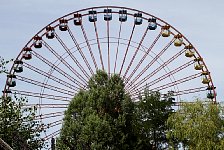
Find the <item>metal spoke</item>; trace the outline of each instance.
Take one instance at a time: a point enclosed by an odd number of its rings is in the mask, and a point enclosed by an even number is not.
[[[124,74],[124,76],[125,78],[127,74],[136,56],[140,47],[141,47],[142,43],[143,42],[146,35],[147,35],[148,29],[146,29],[140,41],[136,50],[135,51],[134,55],[133,55],[131,60]]]
[[[159,57],[161,57],[162,54],[170,47],[174,40],[173,38],[162,50],[162,51],[159,52],[159,54],[157,54],[157,56],[146,66],[144,68],[132,81],[133,83],[137,81],[135,80],[138,80],[145,72],[146,71],[155,63],[153,62],[156,62]]]
[[[48,140],[53,137],[58,136],[56,135],[60,134],[60,130],[58,130],[48,135],[43,138],[45,141]]]
[[[78,50],[84,61],[92,75],[95,73],[93,71],[85,56],[83,52],[82,51],[82,50],[79,45],[75,37],[69,27],[68,26],[68,30],[69,34],[73,41]],[[74,57],[73,59],[75,59]]]
[[[182,55],[185,50],[185,49],[182,50],[178,52],[178,53],[173,56],[168,60],[161,65],[156,69],[141,80],[136,84],[138,86],[134,88],[136,88],[142,84],[146,81],[151,77],[153,76],[169,64],[180,56]],[[127,88],[130,87],[133,82],[132,80],[130,83],[131,84],[128,84]],[[192,65],[193,62],[194,61],[190,61]]]
[[[31,84],[42,87],[47,88],[47,89],[55,91],[60,93],[64,93],[64,94],[73,96],[74,95],[74,91],[71,91],[64,89],[51,85],[44,83],[28,78],[17,75],[17,79]]]
[[[84,78],[83,77],[78,71],[73,68],[75,67],[73,67],[66,61],[65,60],[62,56],[61,56],[49,45],[44,41],[43,40],[43,44],[55,57],[59,60],[72,72],[83,82],[84,82],[84,83],[88,81]],[[71,54],[70,56],[72,57]]]
[[[54,95],[47,94],[43,94],[27,91],[13,90],[10,91],[17,93],[15,94],[19,94],[23,96],[28,96],[40,98],[45,98],[50,100],[63,101],[70,102],[72,98],[73,97],[69,97]]]
[[[157,86],[159,87],[155,87],[151,90],[157,91],[160,91],[164,89],[169,88],[176,85],[186,82],[192,80],[201,76],[201,73],[196,73],[198,74],[194,74],[183,78],[175,81],[173,82],[168,83],[163,85]],[[134,92],[133,95],[138,94],[137,92]],[[145,85],[145,89],[147,86],[148,85]]]
[[[171,76],[172,75],[173,75],[178,72],[190,66],[194,63],[193,59],[192,61],[190,61],[173,70],[168,72],[164,75],[159,77],[156,79],[152,81],[147,83],[147,86],[151,86]],[[138,90],[142,90],[146,87],[144,85],[140,87],[139,86],[143,84],[138,84],[140,85],[135,85],[134,89],[132,89],[134,88],[130,89],[130,93],[131,92],[137,88]],[[157,73],[158,70],[154,70],[153,72],[149,74],[149,77],[151,77],[156,73]]]
[[[119,32],[118,39],[118,43],[117,41],[118,45],[117,43],[116,54],[115,61],[114,70],[114,74],[116,72],[117,60],[119,47],[120,43],[120,39],[122,27],[122,22],[120,22]]]
[[[24,66],[29,69],[34,71],[35,72],[48,78],[62,85],[74,90],[74,91],[78,91],[80,88],[80,84],[79,87],[77,87],[61,79],[54,76],[53,75],[46,72],[27,63],[24,62]]]
[[[83,88],[86,87],[87,83],[84,83],[84,84],[79,81],[75,79],[71,76],[65,72],[57,66],[53,64],[48,60],[39,54],[34,51],[32,51],[32,54],[42,61],[49,66],[58,72],[62,75],[66,77],[68,79],[74,83],[78,83],[82,86],[79,86]]]
[[[129,48],[133,35],[135,27],[135,23],[132,29],[132,30],[128,43],[125,53],[124,58],[122,62],[122,63],[119,74],[120,76],[125,62],[126,58]]]
[[[59,108],[57,109],[66,108],[68,107],[68,104],[27,104],[22,107],[24,108],[28,108],[33,107],[40,108],[41,106],[41,109],[46,108],[46,109],[53,108],[51,109]]]
[[[54,117],[63,116],[64,115],[64,111],[59,111],[61,112],[56,112],[44,114],[36,115],[35,118],[36,120],[41,119],[53,118]]]
[[[94,23],[94,26],[96,38],[98,44],[98,48],[100,56],[101,66],[102,64],[102,70],[105,70],[103,60],[101,49],[99,40],[97,28],[96,23],[96,21],[92,22]]]
[[[157,42],[161,36],[161,33],[159,33],[159,34],[155,39],[151,45],[147,50],[143,57],[141,59],[138,63],[133,71],[127,79],[128,82],[139,68],[142,63],[145,59],[149,53],[150,53],[154,46]]]
[[[98,67],[94,56],[90,45],[89,42],[89,41],[84,28],[82,24],[81,26],[82,32],[88,47],[90,54],[94,64],[96,70],[98,70]]]
[[[110,38],[109,34],[110,34],[109,28],[110,30],[109,26],[109,22],[107,19],[107,41],[108,45],[107,43],[108,51],[108,75],[110,75],[110,43],[109,36]]]

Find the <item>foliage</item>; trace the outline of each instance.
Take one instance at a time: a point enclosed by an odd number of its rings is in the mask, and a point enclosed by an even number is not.
[[[149,149],[163,149],[167,146],[167,142],[166,133],[167,129],[166,122],[168,118],[173,112],[172,106],[173,104],[172,92],[168,92],[168,94],[164,95],[164,99],[161,99],[161,94],[158,92],[150,92],[146,89],[145,88],[144,98],[140,98],[140,102],[138,106],[139,120],[140,124],[139,122],[140,131],[141,135],[142,145],[146,145],[147,148],[152,147]]]
[[[24,106],[28,101],[26,98],[14,96],[14,98],[8,95],[7,97],[5,96],[0,97],[0,138],[6,142],[8,144],[15,150],[26,149],[38,149],[44,147],[44,141],[40,139],[40,134],[44,131],[43,124],[41,124],[34,119],[36,108],[24,108]],[[0,73],[7,73],[6,63],[7,65],[8,63],[13,60],[7,61],[5,61],[1,56],[0,59]]]
[[[41,140],[40,135],[42,131],[43,133],[43,125],[36,121],[34,119],[36,108],[28,108],[24,109],[22,108],[25,103],[28,101],[24,98],[19,98],[15,96],[15,100],[12,101],[11,97],[5,98],[2,97],[0,100],[0,137],[15,150],[26,149],[36,149],[40,148],[44,146],[44,141]]]
[[[7,73],[8,71],[6,67],[6,65],[12,61],[13,61],[13,59],[9,60],[5,61],[7,60],[4,60],[4,58],[0,56],[0,74],[3,73]]]
[[[70,148],[71,149],[130,149],[131,141],[134,136],[132,133],[128,133],[133,130],[131,122],[134,112],[133,103],[130,98],[127,94],[125,94],[123,82],[119,76],[113,75],[110,79],[104,71],[98,71],[97,74],[92,77],[89,82],[89,91],[81,91],[74,97],[69,106],[65,114],[64,122],[60,137],[58,140],[57,145],[60,149]]]
[[[164,137],[165,123],[169,113],[171,111],[170,107],[170,101],[160,101],[160,93],[152,94],[146,93],[141,99],[142,102],[133,102],[130,96],[125,92],[123,80],[116,74],[110,77],[103,71],[99,71],[89,80],[88,85],[89,89],[78,92],[70,103],[65,115],[64,121],[61,132],[56,144],[58,149],[101,149],[119,149],[123,150],[134,149],[150,149],[156,143],[161,143],[165,140],[160,137]],[[153,140],[157,140],[151,144],[147,144]],[[158,138],[152,136],[153,132]],[[145,105],[147,105],[153,106],[151,107]],[[157,136],[161,134],[163,135]]]
[[[177,112],[170,116],[167,122],[167,123],[170,128],[168,132],[167,137],[171,140],[171,145],[176,145],[172,141],[174,139],[180,143],[182,143],[184,147],[189,148],[187,149],[202,150],[209,150],[207,149],[219,150],[223,149],[224,145],[224,121],[222,117],[220,115],[220,110],[219,106],[212,103],[204,103],[200,101],[198,101],[194,103],[187,103],[183,104]]]

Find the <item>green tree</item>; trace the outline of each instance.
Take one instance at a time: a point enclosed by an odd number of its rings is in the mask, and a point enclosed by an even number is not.
[[[116,74],[110,77],[103,71],[99,71],[88,81],[88,90],[78,92],[71,101],[66,112],[60,136],[57,140],[57,149],[71,149],[69,150],[77,149],[111,149],[115,150],[120,149],[126,150],[143,149],[150,149],[158,147],[165,141],[165,123],[171,110],[171,99],[166,98],[162,101],[159,92],[148,93],[146,92],[139,102],[133,102],[130,96],[125,92],[123,80]]]
[[[7,69],[6,65],[12,61],[13,61],[13,59],[9,60],[6,61],[3,57],[0,56],[0,74],[3,73],[7,73],[8,70]]]
[[[97,74],[93,76],[90,80],[88,85],[89,89],[85,91],[81,91],[74,97],[65,113],[64,123],[60,135],[60,137],[57,141],[57,147],[60,149],[131,149],[132,145],[134,145],[136,137],[134,132],[132,119],[134,116],[134,104],[131,100],[129,95],[126,94],[124,88],[124,84],[122,80],[118,75],[114,75],[110,77],[103,71],[97,71]]]
[[[149,92],[147,88],[145,90],[144,97],[140,97],[140,100],[138,104],[138,110],[139,118],[138,116],[139,123],[138,125],[140,129],[139,128],[141,135],[141,141],[142,149],[165,149],[167,145],[167,141],[166,134],[167,129],[166,122],[168,118],[173,112],[172,106],[173,104],[172,92],[171,91],[162,98],[161,99],[161,94],[158,92]]]
[[[6,142],[8,144],[15,150],[28,149],[38,149],[44,147],[44,141],[40,139],[40,135],[44,130],[43,126],[44,127],[41,123],[36,121],[34,117],[35,117],[36,108],[35,107],[31,108],[24,108],[24,106],[28,101],[27,99],[22,97],[18,97],[15,95],[12,97],[8,95],[7,97],[5,96],[0,97],[0,138]],[[0,73],[7,73],[7,70],[6,65],[11,61],[5,61],[1,56],[0,58]],[[1,149],[1,144],[0,147]]]
[[[168,125],[170,129],[169,130],[167,136],[170,140],[170,144],[172,148],[176,147],[174,146],[176,141],[178,141],[178,143],[182,143],[183,147],[194,150],[222,150],[224,146],[223,144],[224,142],[224,123],[222,118],[220,115],[220,107],[211,102],[209,103],[204,103],[201,101],[197,101],[194,103],[186,103],[182,105],[178,111],[170,116],[167,122]],[[175,142],[172,140],[175,139]]]
[[[25,98],[17,98],[16,95],[13,101],[10,97],[6,97],[8,98],[2,97],[0,100],[0,137],[14,149],[16,150],[25,149],[35,149],[42,148],[44,145],[44,141],[41,140],[40,135],[42,131],[43,133],[43,125],[38,122],[34,119],[36,109],[34,108],[25,108],[27,109],[22,108],[27,101]]]

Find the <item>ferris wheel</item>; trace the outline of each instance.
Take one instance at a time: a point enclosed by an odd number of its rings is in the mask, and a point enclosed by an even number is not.
[[[81,89],[88,90],[88,81],[99,69],[107,72],[110,77],[113,74],[119,74],[124,80],[126,92],[130,93],[133,100],[137,100],[139,95],[144,93],[144,89],[147,88],[152,91],[159,91],[164,97],[167,93],[171,93],[177,105],[181,102],[189,102],[195,97],[207,98],[216,103],[216,95],[215,90],[210,73],[203,59],[192,43],[182,34],[168,23],[157,17],[142,11],[130,8],[111,6],[103,6],[88,8],[73,12],[57,19],[46,26],[35,35],[28,42],[22,49],[15,60],[13,65],[8,75],[3,93],[5,97],[11,93],[15,93],[22,96],[28,97],[29,101],[24,107],[36,107],[38,110],[36,115],[36,119],[44,123],[44,127],[46,132],[42,139],[47,140],[58,135],[63,121],[64,112],[74,95]]]

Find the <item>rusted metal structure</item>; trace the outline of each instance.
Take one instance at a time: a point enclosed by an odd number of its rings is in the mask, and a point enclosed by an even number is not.
[[[165,96],[169,91],[175,100],[176,104],[180,104],[182,100],[191,99],[195,96],[206,97],[212,102],[216,102],[216,94],[210,73],[202,57],[190,41],[176,29],[172,26],[158,17],[142,11],[130,8],[111,6],[102,6],[83,9],[71,13],[57,19],[46,26],[37,33],[22,49],[15,60],[6,81],[5,87],[3,93],[5,97],[12,93],[28,97],[29,101],[25,107],[36,107],[38,111],[35,119],[42,121],[45,125],[46,133],[42,135],[45,140],[49,140],[59,134],[64,112],[73,96],[81,89],[88,89],[87,83],[91,76],[99,69],[105,70],[110,75],[115,73],[123,77],[126,86],[125,88],[132,96],[133,100],[137,100],[138,96],[143,93],[146,87],[153,91],[159,91]]]

